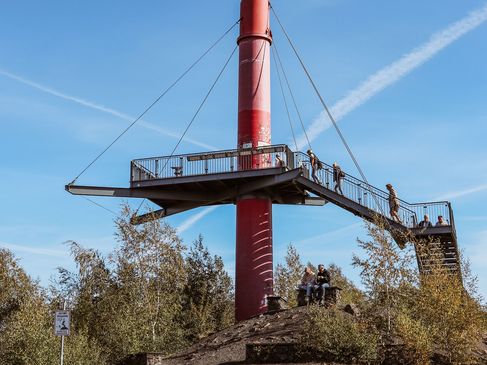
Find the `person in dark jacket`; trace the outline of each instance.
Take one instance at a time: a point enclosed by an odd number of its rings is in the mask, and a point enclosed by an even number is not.
[[[424,215],[424,220],[419,223],[418,226],[422,228],[429,228],[433,226],[431,220],[430,222],[429,217],[428,215]]]
[[[315,290],[317,294],[317,299],[319,303],[323,303],[321,302],[324,301],[325,295],[325,291],[327,287],[330,287],[330,273],[325,269],[323,264],[319,264],[318,267],[318,272],[316,273],[315,286]]]
[[[340,166],[335,162],[333,164],[333,181],[335,182],[335,186],[334,189],[336,193],[341,193],[339,194],[343,195],[343,192],[341,186],[342,181],[345,176],[345,174],[342,170]]]

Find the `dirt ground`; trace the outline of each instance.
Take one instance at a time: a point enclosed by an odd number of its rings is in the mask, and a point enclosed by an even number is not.
[[[140,364],[155,365],[228,365],[259,363],[259,347],[254,351],[253,355],[257,360],[252,363],[252,352],[247,353],[247,345],[260,346],[270,345],[274,348],[283,346],[284,350],[281,355],[283,362],[276,362],[275,365],[282,364],[292,365],[294,363],[286,362],[286,347],[298,343],[302,324],[308,307],[298,307],[276,313],[263,315],[246,321],[240,322],[228,328],[203,339],[186,350],[171,357],[164,359],[158,354],[143,354],[145,357],[143,361],[139,360],[124,362],[124,365]],[[479,364],[487,364],[487,336],[478,348]],[[319,365],[345,365],[331,362],[302,362],[298,364]],[[387,364],[401,364],[400,359],[390,359]]]
[[[243,363],[246,359],[246,344],[262,344],[297,343],[306,307],[299,307],[269,315],[264,315],[245,321],[236,324],[228,329],[221,331],[206,338],[174,357],[165,360],[160,364],[169,365],[183,364],[194,365],[233,364]]]

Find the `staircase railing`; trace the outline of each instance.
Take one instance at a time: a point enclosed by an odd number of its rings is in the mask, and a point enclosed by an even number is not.
[[[368,186],[365,182],[354,177],[346,173],[341,185],[343,196],[359,204],[368,208],[381,215],[391,218],[389,206],[388,193],[373,186]],[[411,208],[411,204],[399,199],[400,203],[398,214],[403,224],[410,228],[417,226],[417,213]],[[334,190],[335,184],[333,180],[333,167],[322,162],[323,168],[316,171],[316,175],[322,185],[327,189]],[[301,152],[296,152],[294,160],[295,168],[302,167],[306,170],[307,177],[312,180],[312,171],[310,163],[309,156]]]

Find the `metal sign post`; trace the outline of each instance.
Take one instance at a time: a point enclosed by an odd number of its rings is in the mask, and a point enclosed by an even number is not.
[[[57,336],[61,336],[61,345],[60,364],[63,365],[64,351],[64,336],[70,336],[70,312],[65,310],[66,308],[66,301],[64,301],[63,306],[63,310],[59,310],[55,312],[55,324],[54,322],[55,334]]]

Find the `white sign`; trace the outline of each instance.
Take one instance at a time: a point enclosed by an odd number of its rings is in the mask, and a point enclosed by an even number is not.
[[[55,314],[55,335],[58,336],[69,336],[70,334],[70,312],[68,311],[62,310],[58,310]]]

